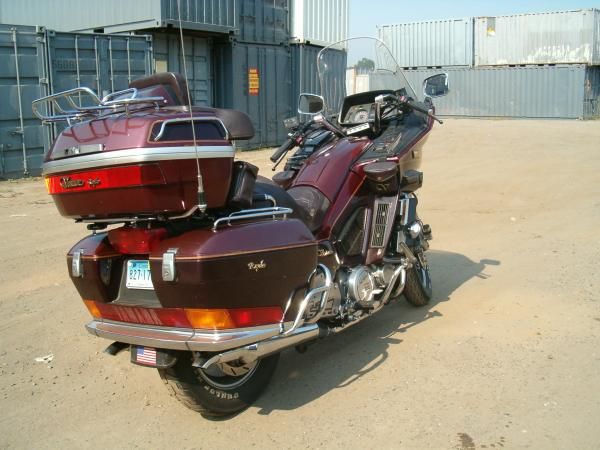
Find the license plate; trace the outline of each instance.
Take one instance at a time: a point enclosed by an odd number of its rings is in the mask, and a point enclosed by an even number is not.
[[[132,289],[147,289],[149,290],[154,289],[151,278],[150,265],[149,260],[128,260],[127,264],[126,287]]]

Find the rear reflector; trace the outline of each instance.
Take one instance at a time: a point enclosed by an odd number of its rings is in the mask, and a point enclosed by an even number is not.
[[[94,318],[112,320],[120,322],[171,327],[206,329],[216,330],[248,327],[279,323],[282,318],[282,309],[278,307],[270,307],[227,309],[153,308],[145,308],[106,304],[89,300],[83,300],[86,306]]]
[[[122,227],[114,229],[108,231],[108,240],[115,250],[122,254],[146,254],[150,253],[152,247],[167,236],[167,230],[163,228],[157,228],[151,229],[143,228]]]
[[[82,192],[106,189],[122,188],[138,186],[147,186],[165,184],[165,180],[159,165],[154,164],[147,164],[117,167],[107,168],[90,171],[71,173],[66,175],[47,176],[45,180],[48,194],[61,194],[75,192]]]

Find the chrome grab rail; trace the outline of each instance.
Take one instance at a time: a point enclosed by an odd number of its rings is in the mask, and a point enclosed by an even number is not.
[[[279,207],[270,207],[266,208],[261,208],[244,210],[232,213],[229,216],[216,219],[211,230],[216,231],[220,224],[227,223],[229,226],[232,221],[245,220],[256,218],[283,216],[283,219],[286,219],[288,214],[292,214],[293,210],[289,208]]]
[[[313,272],[309,278],[309,280],[316,275],[319,270],[325,275],[325,285],[309,290],[299,305],[298,312],[291,327],[287,330],[283,330],[283,322],[281,325],[281,335],[286,336],[293,333],[307,322],[309,323],[314,323],[318,321],[324,312],[327,302],[327,298],[333,282],[332,276],[330,270],[323,264],[318,264],[316,269]],[[304,320],[304,315],[309,304],[313,297],[319,294],[321,295],[319,310],[317,314],[308,321]]]
[[[222,120],[216,117],[195,117],[193,118],[187,117],[183,118],[168,119],[162,122],[161,127],[157,135],[152,139],[158,142],[163,135],[165,131],[167,125],[175,123],[205,122],[210,121],[218,123],[222,128],[225,134],[225,140],[229,140],[230,133],[222,121]]]
[[[130,88],[112,93],[100,99],[96,93],[90,89],[85,87],[79,87],[43,97],[32,102],[32,110],[35,116],[46,123],[66,121],[70,124],[72,120],[82,120],[87,118],[99,116],[102,112],[115,111],[120,107],[125,107],[126,109],[131,105],[138,104],[151,103],[157,105],[166,101],[163,97],[138,97],[138,90],[134,88]],[[78,96],[80,101],[83,96],[90,97],[94,105],[92,106],[84,106],[78,105],[73,98]],[[42,113],[39,109],[42,104],[46,104],[49,112],[51,105],[56,114],[49,114]],[[61,99],[67,102],[72,109],[65,109],[59,102]],[[114,99],[115,97],[128,95],[128,97],[118,99]]]

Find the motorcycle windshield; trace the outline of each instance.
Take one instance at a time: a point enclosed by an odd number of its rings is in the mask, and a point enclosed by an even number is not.
[[[339,112],[344,97],[350,95],[362,92],[378,90],[390,90],[395,91],[404,89],[407,96],[417,99],[415,91],[405,77],[388,47],[383,41],[370,37],[356,37],[336,42],[322,49],[317,56],[317,67],[320,84],[320,92],[325,101],[325,113],[334,114]]]

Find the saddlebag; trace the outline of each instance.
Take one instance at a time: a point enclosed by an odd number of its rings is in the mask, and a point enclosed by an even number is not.
[[[225,226],[214,231],[210,228],[194,230],[170,237],[153,244],[149,255],[121,254],[110,244],[107,233],[100,233],[86,237],[72,248],[67,257],[67,264],[72,281],[83,299],[105,304],[122,305],[130,307],[175,308],[243,308],[279,306],[283,309],[291,294],[307,285],[307,280],[317,264],[317,244],[312,234],[301,221],[294,219],[282,220],[269,220]],[[128,261],[149,260],[152,285],[149,289],[128,288],[126,280]],[[163,274],[164,265],[168,259],[165,254],[174,254],[173,281],[165,281]]]

